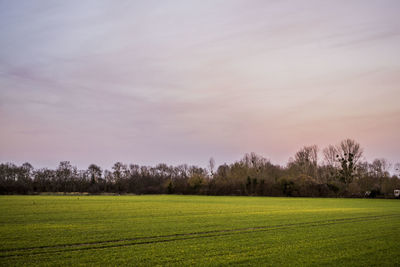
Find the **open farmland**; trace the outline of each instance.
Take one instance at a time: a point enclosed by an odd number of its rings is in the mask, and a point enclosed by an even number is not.
[[[400,200],[286,198],[248,197],[175,196],[156,195],[141,196],[0,196],[0,265],[135,265],[232,265],[363,265],[398,265],[400,260]]]

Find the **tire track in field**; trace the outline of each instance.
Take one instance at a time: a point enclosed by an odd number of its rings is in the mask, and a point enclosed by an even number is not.
[[[275,228],[290,226],[296,226],[314,224],[320,224],[328,222],[357,221],[364,219],[370,219],[400,216],[400,214],[391,214],[389,215],[384,215],[368,216],[347,218],[333,219],[319,221],[315,221],[298,223],[285,224],[264,226],[248,227],[244,228],[228,229],[216,230],[197,232],[185,233],[181,233],[166,235],[147,236],[141,237],[136,237],[124,239],[119,239],[78,243],[64,244],[56,245],[40,246],[23,248],[7,249],[0,249],[0,252],[5,252],[18,251],[39,249],[68,247],[92,245],[130,241],[146,239],[167,238],[173,237],[186,236],[207,234],[216,233],[227,232],[231,232],[262,229]]]
[[[400,214],[393,214],[389,215],[384,215],[368,216],[348,218],[334,219],[308,222],[263,226],[252,227],[232,229],[215,230],[209,231],[176,234],[140,237],[123,239],[99,241],[93,242],[79,243],[33,247],[9,249],[0,250],[0,252],[21,252],[18,254],[0,255],[0,258],[4,258],[35,255],[66,252],[113,248],[140,245],[171,242],[175,241],[205,238],[216,237],[237,234],[259,232],[275,230],[288,229],[294,227],[314,227],[348,223],[355,222],[360,222],[368,220],[377,220],[390,217],[399,217]],[[33,251],[31,250],[40,250],[43,249],[54,249],[56,250],[42,251]],[[32,251],[32,252],[24,253],[25,251]],[[130,241],[137,241],[135,242],[128,242]]]

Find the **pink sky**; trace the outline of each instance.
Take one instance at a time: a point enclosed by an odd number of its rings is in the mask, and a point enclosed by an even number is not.
[[[93,162],[107,168],[117,161],[150,165],[162,162],[170,164],[186,163],[206,166],[208,159],[213,156],[218,164],[240,159],[244,153],[253,151],[270,159],[273,163],[284,164],[301,146],[316,144],[322,149],[329,144],[335,144],[346,138],[354,138],[364,149],[367,160],[384,157],[394,163],[400,161],[400,29],[400,1],[246,1],[0,1],[0,161],[20,163],[28,161],[38,167],[56,167],[59,161],[67,160],[84,169]]]

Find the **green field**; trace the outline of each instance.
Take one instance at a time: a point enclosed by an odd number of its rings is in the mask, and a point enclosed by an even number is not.
[[[185,196],[147,195],[143,196],[0,196],[0,265],[131,265],[135,266],[174,265],[294,265],[356,265],[363,266],[378,265],[395,266],[400,264],[400,200],[290,198]]]

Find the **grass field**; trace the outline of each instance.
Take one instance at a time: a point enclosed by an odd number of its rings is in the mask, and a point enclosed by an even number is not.
[[[245,197],[177,196],[149,195],[145,196],[0,196],[0,265],[131,265],[135,266],[176,265],[328,265],[369,266],[373,265],[400,266],[400,200],[288,198]]]

